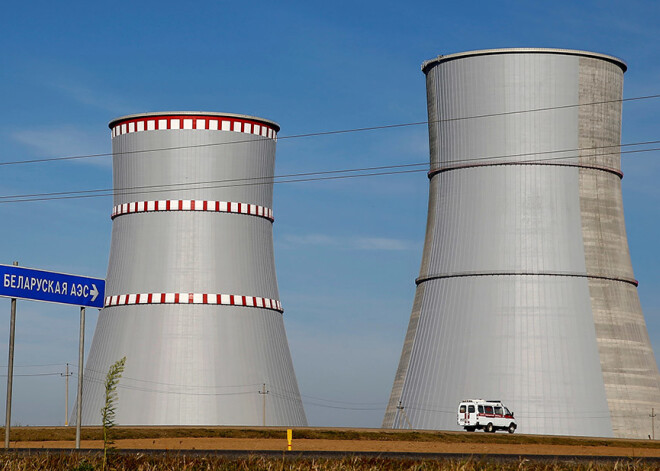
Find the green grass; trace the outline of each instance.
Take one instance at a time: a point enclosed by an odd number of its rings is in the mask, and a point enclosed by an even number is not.
[[[482,432],[462,433],[423,431],[417,432],[413,431],[365,430],[306,428],[294,429],[294,439],[359,440],[439,442],[450,443],[487,443],[592,446],[602,446],[636,448],[660,448],[660,441],[587,438],[509,434],[502,433],[488,434]],[[198,438],[259,438],[286,439],[286,428],[240,428],[218,427],[117,427],[113,429],[113,440],[144,438],[148,439],[193,437]],[[11,429],[11,441],[75,441],[75,427],[16,427]],[[103,440],[102,427],[83,427],[80,435],[83,440]],[[4,429],[0,429],[0,433],[4,436]]]
[[[349,471],[396,471],[465,471],[490,470],[516,471],[524,470],[535,471],[560,471],[564,470],[605,471],[623,470],[630,471],[642,471],[657,469],[657,465],[648,464],[638,461],[625,461],[604,464],[590,463],[572,463],[564,462],[544,463],[525,461],[506,463],[476,459],[458,460],[451,459],[441,460],[421,460],[349,457],[341,459],[294,459],[253,457],[241,458],[205,457],[188,457],[176,455],[155,456],[149,455],[136,454],[111,456],[109,463],[110,469],[121,471],[133,470],[140,471],[192,471],[213,470],[242,471],[260,470],[317,471],[323,470],[334,471],[344,470]],[[102,457],[93,455],[79,455],[74,453],[17,455],[9,453],[0,453],[0,468],[4,471],[60,470],[89,471],[100,469]]]

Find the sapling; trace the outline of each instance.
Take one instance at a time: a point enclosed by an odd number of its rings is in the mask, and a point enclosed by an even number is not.
[[[112,445],[114,442],[110,437],[110,430],[115,424],[116,403],[118,398],[117,391],[117,387],[125,366],[126,358],[125,356],[113,364],[110,368],[108,372],[104,383],[105,397],[104,405],[101,410],[102,418],[104,449],[102,467],[103,471],[105,471],[107,464],[107,457],[109,452],[113,449]]]

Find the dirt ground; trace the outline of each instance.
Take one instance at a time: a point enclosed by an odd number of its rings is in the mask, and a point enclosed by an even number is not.
[[[342,440],[310,439],[296,439],[294,434],[292,449],[298,451],[344,451],[440,453],[497,454],[576,455],[622,456],[631,457],[660,457],[660,449],[610,446],[554,445],[524,444],[470,443],[453,443],[410,441]],[[113,446],[120,449],[203,450],[286,450],[287,444],[285,437],[281,439],[241,438],[173,438],[117,440]],[[73,448],[76,443],[72,441],[11,442],[11,448]],[[103,448],[102,440],[83,440],[80,447],[88,449]]]

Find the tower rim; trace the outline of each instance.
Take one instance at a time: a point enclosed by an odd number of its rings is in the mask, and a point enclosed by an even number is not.
[[[114,119],[108,123],[108,127],[111,129],[118,124],[120,124],[125,121],[141,118],[159,118],[181,116],[214,117],[217,118],[222,117],[249,120],[265,124],[273,128],[275,132],[280,132],[280,125],[274,121],[267,119],[250,115],[220,112],[194,111],[161,111],[159,112],[151,112],[132,114],[121,116]]]
[[[601,59],[613,63],[621,68],[624,73],[627,69],[627,64],[622,60],[617,57],[606,54],[581,50],[554,48],[498,48],[496,49],[487,49],[466,51],[444,55],[439,55],[435,58],[423,62],[421,68],[424,74],[427,74],[430,69],[441,63],[464,58],[469,57],[489,55],[514,54],[525,54],[529,53],[544,54],[571,55]]]

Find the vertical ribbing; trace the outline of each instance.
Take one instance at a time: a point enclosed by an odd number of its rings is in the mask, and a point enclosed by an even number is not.
[[[126,355],[126,368],[118,389],[117,423],[124,425],[262,425],[262,397],[257,393],[263,382],[268,386],[267,425],[307,425],[290,354],[281,313],[270,309],[214,304],[133,304],[105,308],[100,313],[85,372],[85,394],[83,402],[83,425],[97,424],[103,399],[103,378],[110,364]],[[222,293],[279,300],[272,239],[273,223],[266,218],[228,212],[184,211],[178,204],[169,211],[137,212],[114,218],[106,288],[107,296],[146,293]],[[259,177],[273,179],[276,140],[251,133],[224,130],[168,128],[120,134],[113,137],[113,171],[116,205],[145,200],[200,200],[234,202],[272,208],[273,185],[197,185],[193,182],[252,180]],[[124,188],[147,188],[148,196],[120,190]]]
[[[576,167],[533,164],[548,157],[545,152],[568,151],[551,156],[564,158],[561,163],[578,165],[578,156],[567,150],[578,148],[578,108],[564,106],[577,103],[580,54],[528,50],[466,55],[426,65],[431,169],[450,167],[475,161],[483,164],[522,163],[526,165],[493,165],[449,170],[432,176],[426,237],[420,277],[426,280],[418,285],[405,343],[383,426],[407,427],[395,408],[400,400],[414,428],[456,429],[457,402],[469,398],[499,398],[516,411],[521,433],[610,436],[612,429],[599,357],[585,256],[581,215],[580,171]],[[533,114],[510,112],[550,108]],[[492,116],[474,119],[456,119],[482,115]],[[574,276],[554,276],[550,273],[566,273]]]

